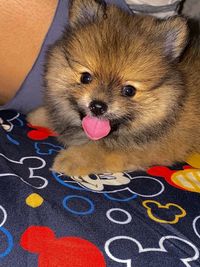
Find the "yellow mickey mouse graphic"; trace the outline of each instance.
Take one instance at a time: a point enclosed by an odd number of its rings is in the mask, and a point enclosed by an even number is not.
[[[188,169],[180,171],[178,171],[172,175],[171,179],[172,181],[173,182],[178,185],[189,191],[194,192],[200,193],[200,155],[199,153],[195,153],[191,155],[186,159],[186,162],[195,169]]]
[[[183,190],[186,190],[191,192],[200,193],[200,154],[198,153],[194,153],[188,157],[185,161],[185,162],[191,166],[183,166],[183,169],[179,170],[171,170],[170,168],[162,166],[156,166],[152,167],[147,171],[149,175],[155,176],[159,176],[164,177],[167,182],[171,185]]]
[[[166,205],[162,205],[162,204],[156,201],[152,200],[145,200],[147,201],[143,201],[142,205],[147,209],[147,213],[150,218],[155,221],[159,223],[172,224],[176,224],[182,218],[186,216],[186,212],[183,208],[176,204],[172,203],[167,203]],[[155,211],[156,209],[156,213],[159,214],[159,210],[162,215],[163,213],[163,211],[166,210],[166,215],[169,215],[167,214],[168,212],[170,216],[167,217],[173,217],[173,219],[163,219],[158,217],[158,215],[155,215]]]

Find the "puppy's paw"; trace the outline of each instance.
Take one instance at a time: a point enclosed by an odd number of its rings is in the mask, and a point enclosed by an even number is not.
[[[54,171],[63,173],[68,176],[82,176],[94,173],[100,170],[93,163],[91,159],[90,155],[85,154],[84,156],[81,148],[77,147],[73,146],[75,147],[71,147],[67,150],[63,150],[59,152],[54,161],[52,168]]]
[[[73,146],[66,150],[61,150],[55,159],[53,166],[53,170],[64,173],[65,175],[72,176],[83,176],[91,174],[97,174],[107,172],[116,172],[125,170],[126,164],[126,158],[119,154],[114,152],[108,152],[100,147],[93,143],[89,143],[81,146]]]

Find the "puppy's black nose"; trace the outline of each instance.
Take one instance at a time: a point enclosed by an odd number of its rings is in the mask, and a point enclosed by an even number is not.
[[[107,104],[101,101],[95,100],[91,102],[89,106],[89,108],[93,114],[99,116],[97,115],[102,115],[106,112],[108,108]]]

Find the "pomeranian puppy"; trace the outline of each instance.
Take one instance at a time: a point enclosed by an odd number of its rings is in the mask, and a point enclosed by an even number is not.
[[[92,173],[115,172],[126,170],[144,169],[153,165],[168,165],[185,160],[191,153],[200,152],[200,59],[199,44],[188,40],[188,29],[186,20],[181,17],[175,17],[165,20],[159,20],[153,17],[132,14],[113,5],[106,5],[105,1],[85,0],[73,0],[70,9],[70,23],[63,35],[48,51],[44,77],[45,83],[44,101],[45,107],[37,110],[29,115],[29,119],[33,124],[48,125],[59,134],[58,139],[66,148],[56,156],[53,166],[54,170],[73,176],[80,176]]]

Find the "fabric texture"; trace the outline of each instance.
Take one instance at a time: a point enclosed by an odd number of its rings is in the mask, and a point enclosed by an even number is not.
[[[126,0],[126,1],[130,8],[133,12],[138,13],[148,14],[162,18],[166,18],[175,15],[177,15],[180,8],[180,4],[182,0],[155,0],[151,1],[147,0]]]
[[[161,267],[200,267],[200,209],[199,205],[200,197],[200,154],[191,155],[187,162],[170,167],[162,166],[154,166],[146,171],[97,174],[81,177],[77,180],[52,171],[51,168],[54,157],[62,148],[55,138],[54,133],[44,128],[31,125],[27,123],[24,116],[15,111],[0,111],[0,205],[0,266],[5,267],[105,267]]]

